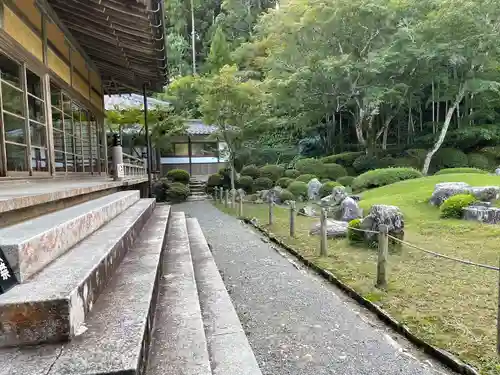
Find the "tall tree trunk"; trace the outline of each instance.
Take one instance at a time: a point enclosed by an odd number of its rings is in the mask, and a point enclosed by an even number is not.
[[[235,170],[235,156],[233,152],[231,152],[230,162],[231,176],[231,190],[233,193],[234,195],[235,187],[235,179],[236,175]]]
[[[382,148],[383,150],[387,150],[387,142],[389,126],[388,126],[384,129],[382,143]]]
[[[430,165],[431,160],[434,155],[439,149],[444,141],[448,128],[451,122],[456,109],[458,105],[464,97],[465,91],[465,85],[462,85],[458,94],[457,95],[455,100],[452,106],[448,109],[445,120],[438,139],[431,150],[427,153],[422,171],[423,175],[427,175]]]
[[[192,65],[193,75],[196,75],[196,56],[195,35],[195,26],[194,5],[194,0],[191,0],[190,4],[191,6],[191,33],[192,61]]]
[[[432,118],[433,130],[433,134],[437,133],[436,132],[436,124],[435,107],[435,97],[434,80],[432,83]]]

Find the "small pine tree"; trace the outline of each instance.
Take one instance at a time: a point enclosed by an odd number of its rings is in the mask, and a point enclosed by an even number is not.
[[[231,63],[230,52],[229,45],[223,31],[219,25],[216,30],[212,39],[210,50],[207,61],[209,68],[212,73],[218,72],[223,66]]]

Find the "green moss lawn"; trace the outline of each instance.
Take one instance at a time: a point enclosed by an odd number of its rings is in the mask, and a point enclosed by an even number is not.
[[[463,360],[475,366],[484,374],[500,374],[500,362],[496,354],[496,323],[498,296],[498,273],[437,258],[405,246],[400,254],[391,254],[389,260],[389,289],[385,292],[375,289],[376,251],[350,246],[346,240],[328,240],[329,256],[324,258],[318,257],[320,239],[308,235],[309,227],[315,219],[300,217],[296,218],[297,236],[293,239],[289,237],[289,212],[281,208],[275,208],[275,225],[268,229],[281,239],[324,268],[331,271],[366,297],[380,305],[422,338],[435,345],[453,353]],[[500,185],[500,177],[480,174],[448,174],[410,180],[363,192],[360,204],[367,212],[372,204],[386,204],[399,206],[405,216],[406,228],[405,240],[418,246],[452,256],[492,265],[498,265],[500,250],[500,225],[489,225],[459,220],[444,220],[439,218],[439,209],[431,206],[427,202],[435,184],[440,182],[461,181],[477,186]],[[267,205],[245,204],[244,216],[257,218],[261,224],[266,224],[268,215]],[[217,205],[221,210],[235,214],[234,210]]]

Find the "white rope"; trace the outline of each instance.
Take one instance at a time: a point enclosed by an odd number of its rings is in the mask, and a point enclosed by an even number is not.
[[[405,241],[399,239],[391,235],[388,235],[388,237],[407,246],[441,258],[458,262],[467,265],[471,265],[476,266],[482,268],[498,271],[500,270],[499,268],[494,266],[483,264],[472,262],[473,261],[463,260],[458,258],[452,257],[432,251],[421,248],[415,245],[409,243]]]

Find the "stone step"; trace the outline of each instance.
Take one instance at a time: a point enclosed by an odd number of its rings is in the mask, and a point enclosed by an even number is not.
[[[181,213],[172,213],[166,252],[163,263],[164,275],[160,288],[160,294],[155,322],[155,326],[147,375],[212,375],[197,290],[190,250],[185,215]]]
[[[0,297],[0,346],[18,346],[48,342],[65,341],[78,334],[84,327],[84,323],[96,300],[119,265],[125,254],[139,234],[155,207],[155,199],[142,199],[94,233],[82,241],[37,274],[27,282],[16,286]]]
[[[0,229],[0,247],[19,281],[23,282],[63,254],[69,249],[139,200],[139,191],[123,191],[106,196],[26,221],[21,223]]]
[[[165,237],[166,226],[170,210],[169,206],[160,206],[156,208],[133,247],[127,253],[116,273],[96,303],[86,325],[87,330],[71,341],[63,344],[47,344],[34,347],[0,349],[0,375],[93,375],[142,374],[147,361],[148,350],[157,298],[159,281],[161,276],[161,260]]]
[[[261,371],[224,284],[197,219],[189,218],[187,224],[189,239],[189,243],[192,255],[195,275],[208,347],[212,368],[213,375],[262,375]]]

